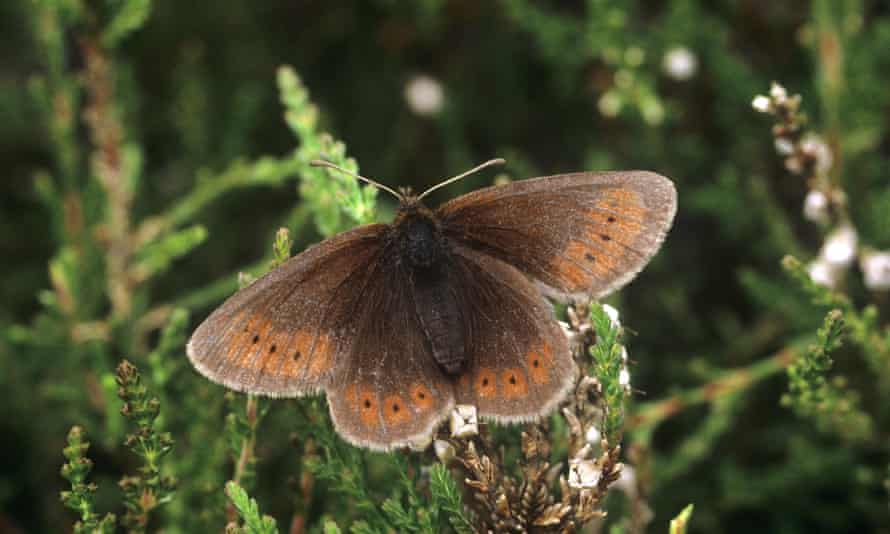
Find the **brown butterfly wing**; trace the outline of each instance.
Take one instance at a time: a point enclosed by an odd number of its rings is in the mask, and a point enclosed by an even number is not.
[[[383,253],[388,264],[382,263],[373,276],[364,297],[355,310],[357,342],[348,358],[343,361],[336,378],[327,388],[331,416],[338,433],[350,443],[374,449],[383,450],[424,442],[438,422],[447,417],[454,404],[453,385],[435,362],[416,313],[409,273],[404,272],[395,250]]]
[[[456,385],[455,394],[457,403],[475,405],[480,415],[500,421],[529,421],[550,413],[573,385],[576,372],[567,338],[556,320],[551,306],[528,277],[512,266],[492,256],[459,245],[454,247],[454,264],[455,286],[464,314],[464,333],[466,352],[466,366]]]
[[[475,191],[452,200],[438,209],[445,233],[451,239],[506,261],[538,281],[547,295],[559,297],[602,296],[619,288],[631,280],[658,250],[672,222],[676,209],[676,190],[669,179],[643,170],[622,172],[578,173],[531,179]]]
[[[355,342],[353,313],[381,258],[383,236],[387,226],[378,224],[361,227],[342,233],[304,251],[234,295],[218,308],[197,328],[187,346],[187,354],[197,370],[210,379],[236,390],[273,396],[297,396],[318,391],[330,382],[342,359],[350,353]]]

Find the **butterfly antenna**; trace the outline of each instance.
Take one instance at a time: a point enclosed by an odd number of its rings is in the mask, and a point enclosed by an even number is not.
[[[310,166],[317,167],[325,167],[333,169],[367,183],[391,194],[401,201],[404,201],[404,196],[393,189],[374,180],[362,176],[347,170],[335,164],[325,160],[310,160]]]
[[[506,160],[501,158],[496,158],[485,162],[467,171],[433,186],[425,191],[417,197],[420,200],[432,192],[442,187],[446,186],[463,178],[479,171],[487,167],[495,165],[502,165],[506,163]]]

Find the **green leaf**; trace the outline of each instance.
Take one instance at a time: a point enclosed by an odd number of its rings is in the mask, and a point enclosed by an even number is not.
[[[227,495],[235,507],[244,524],[243,531],[249,534],[277,534],[278,530],[274,519],[267,515],[261,516],[259,510],[257,503],[254,499],[250,498],[246,492],[240,485],[233,481],[229,481],[225,486],[225,490]]]
[[[694,506],[693,504],[689,504],[670,522],[669,533],[672,534],[685,534],[686,532],[689,521],[693,512]]]
[[[112,48],[118,44],[126,36],[142,27],[145,23],[150,15],[152,3],[151,0],[112,0],[107,3],[112,4],[114,11],[111,21],[107,25],[103,33],[103,42],[106,47]]]
[[[627,395],[627,389],[621,382],[621,373],[624,362],[622,356],[622,347],[620,343],[621,332],[619,324],[613,322],[602,306],[596,302],[590,304],[590,319],[597,336],[597,343],[590,348],[590,354],[593,360],[593,374],[600,382],[602,393],[603,405],[605,412],[600,431],[610,444],[615,445],[620,443],[624,424],[625,402]]]
[[[450,473],[445,465],[438,463],[430,468],[430,491],[433,505],[447,514],[447,518],[453,529],[460,534],[471,534],[475,532],[472,523],[465,513],[460,490]]]

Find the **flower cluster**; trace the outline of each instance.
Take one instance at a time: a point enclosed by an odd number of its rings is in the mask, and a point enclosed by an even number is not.
[[[890,290],[890,251],[875,251],[860,246],[858,233],[848,217],[846,194],[831,176],[835,161],[835,157],[830,147],[820,136],[805,130],[806,117],[800,110],[801,98],[799,94],[790,96],[783,86],[774,82],[768,95],[756,95],[751,104],[755,111],[771,115],[777,120],[772,129],[777,153],[784,158],[785,167],[790,172],[805,179],[809,190],[804,200],[803,214],[806,219],[828,229],[818,257],[809,264],[808,271],[813,281],[828,288],[837,288],[858,258],[865,285],[870,290]]]

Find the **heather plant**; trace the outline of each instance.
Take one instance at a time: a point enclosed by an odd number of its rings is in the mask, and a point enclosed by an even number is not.
[[[147,532],[690,532],[884,532],[890,522],[890,73],[890,13],[881,2],[814,0],[802,3],[596,0],[586,2],[462,1],[308,3],[219,1],[212,6],[145,0],[17,0],[0,4],[0,153],[8,178],[1,183],[0,385],[6,396],[0,408],[0,531]],[[538,422],[507,426],[477,420],[472,411],[458,410],[425,447],[382,454],[352,447],[335,434],[323,396],[278,401],[228,391],[195,373],[184,354],[189,333],[221,300],[314,242],[360,224],[389,220],[393,201],[343,174],[309,165],[318,157],[392,185],[419,189],[496,155],[509,161],[501,175],[478,174],[433,195],[440,200],[490,183],[573,170],[647,168],[673,178],[679,190],[679,216],[659,256],[630,286],[603,302],[556,303],[581,373],[556,413]]]

